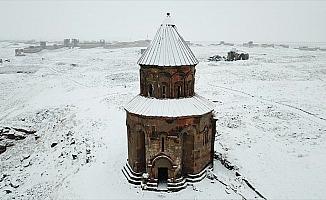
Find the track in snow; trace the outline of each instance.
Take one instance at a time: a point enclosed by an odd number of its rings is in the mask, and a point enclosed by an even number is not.
[[[326,121],[326,118],[321,117],[317,116],[317,114],[312,113],[308,111],[304,110],[301,108],[280,102],[274,101],[260,97],[258,97],[249,93],[243,92],[243,91],[230,88],[216,85],[212,84],[208,84],[211,86],[221,88],[225,90],[227,90],[243,94],[245,95],[259,100],[262,101],[268,102],[280,105],[297,110],[315,118],[319,120],[319,121],[321,120]],[[318,121],[317,123],[319,123]]]

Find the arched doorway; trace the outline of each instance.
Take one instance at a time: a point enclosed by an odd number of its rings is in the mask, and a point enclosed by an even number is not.
[[[172,177],[174,172],[173,167],[173,163],[171,159],[168,156],[164,155],[158,155],[153,161],[153,170],[155,178],[157,178],[158,182],[158,185],[166,185],[168,181],[168,179]]]

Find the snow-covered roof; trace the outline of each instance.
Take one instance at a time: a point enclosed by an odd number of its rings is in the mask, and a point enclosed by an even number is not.
[[[179,34],[175,25],[172,21],[171,17],[169,13],[167,13],[167,17],[160,26],[153,40],[150,45],[142,55],[137,63],[141,65],[166,66],[175,66],[194,65],[198,64],[198,61],[191,50],[188,46],[185,41],[180,34]]]
[[[187,98],[171,99],[162,99],[150,98],[139,95],[135,97],[124,107],[126,111],[136,114],[146,116],[174,117],[202,115],[211,112],[214,108],[214,104],[206,99],[196,94],[192,97]]]

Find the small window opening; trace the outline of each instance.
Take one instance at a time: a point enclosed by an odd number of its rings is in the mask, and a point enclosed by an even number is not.
[[[189,96],[192,95],[192,83],[190,80],[188,83],[188,94]]]
[[[208,142],[209,140],[208,129],[206,125],[204,129],[203,140],[203,145],[206,145]]]
[[[164,142],[164,137],[162,137],[161,140],[161,151],[164,152],[164,147],[165,143],[164,145],[165,140]]]
[[[149,84],[148,87],[148,96],[151,97],[153,96],[153,93],[154,89],[152,84]]]
[[[164,84],[162,87],[162,97],[165,98],[166,98],[166,86]]]
[[[202,138],[202,144],[204,147],[205,143],[205,133]]]
[[[155,138],[156,134],[156,127],[154,126],[152,126],[152,136],[154,136]]]
[[[181,86],[178,86],[177,91],[177,95],[178,99],[180,96],[181,98],[182,88]]]

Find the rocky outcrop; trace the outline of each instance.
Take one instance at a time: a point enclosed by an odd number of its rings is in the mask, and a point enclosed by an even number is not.
[[[222,61],[226,60],[225,57],[223,57],[219,55],[214,55],[216,56],[212,56],[208,58],[208,61]]]
[[[248,60],[249,58],[249,54],[247,53],[240,52],[234,51],[230,51],[229,53],[228,51],[227,59],[225,60],[229,61],[244,60]]]
[[[9,147],[14,146],[16,140],[17,141],[22,140],[26,138],[28,134],[29,135],[37,133],[36,132],[36,130],[22,128],[12,127],[0,127],[0,154],[4,153],[8,148]]]
[[[6,146],[2,145],[0,145],[0,154],[4,153],[6,150]]]
[[[228,52],[227,57],[223,57],[219,55],[215,55],[208,58],[208,61],[229,61],[244,60],[248,60],[249,58],[249,54],[244,52],[240,52],[236,50],[233,50]]]
[[[219,160],[223,166],[229,170],[238,170],[239,168],[231,163],[232,162],[228,161],[226,157],[221,153],[219,153],[215,151],[214,154],[214,159]]]

